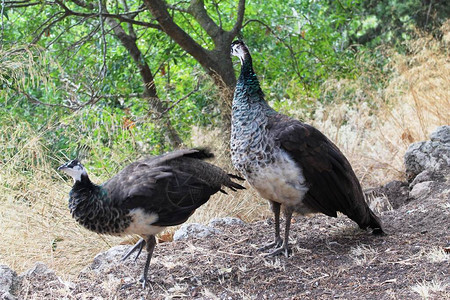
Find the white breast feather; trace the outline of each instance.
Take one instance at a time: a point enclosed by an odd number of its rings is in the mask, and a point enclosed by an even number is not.
[[[273,164],[270,164],[263,168],[257,170],[248,179],[250,183],[258,192],[263,198],[280,203],[287,206],[295,207],[295,211],[301,214],[307,214],[315,212],[303,205],[302,201],[308,189],[301,167],[297,166],[295,162],[287,153],[283,152],[278,157]]]
[[[132,218],[132,223],[128,226],[124,232],[126,234],[138,234],[143,236],[152,235],[159,233],[165,229],[165,227],[158,226],[152,225],[154,223],[158,221],[158,215],[155,213],[147,213],[141,208],[131,209],[129,214]]]

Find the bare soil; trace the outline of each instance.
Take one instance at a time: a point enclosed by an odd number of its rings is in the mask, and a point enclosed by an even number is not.
[[[92,265],[83,270],[73,282],[64,282],[51,272],[24,276],[17,291],[17,299],[243,299],[450,299],[449,254],[445,254],[449,244],[450,205],[449,201],[450,191],[448,183],[435,183],[424,199],[413,199],[395,210],[380,213],[387,235],[379,237],[358,229],[355,223],[344,216],[332,218],[321,215],[293,218],[290,244],[293,252],[290,257],[264,257],[256,248],[273,240],[273,224],[271,219],[244,225],[226,225],[217,227],[223,233],[203,238],[157,244],[149,272],[151,287],[144,290],[139,282],[146,255],[145,251],[134,263],[133,258],[120,263],[120,258],[131,246],[125,245],[112,248],[108,255],[104,253],[97,256]]]

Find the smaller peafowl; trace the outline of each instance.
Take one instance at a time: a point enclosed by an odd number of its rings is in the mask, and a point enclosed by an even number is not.
[[[92,231],[102,234],[118,235],[137,234],[143,237],[124,256],[122,261],[138,249],[137,258],[145,245],[148,253],[141,280],[144,289],[148,282],[147,276],[152,255],[156,242],[155,235],[163,230],[168,226],[178,225],[185,222],[194,212],[197,208],[207,202],[210,196],[220,191],[226,194],[222,187],[228,188],[234,191],[245,188],[231,179],[243,179],[227,173],[220,168],[204,161],[214,155],[205,149],[190,149],[192,150],[179,150],[159,156],[147,158],[132,163],[102,185],[97,185],[91,182],[83,165],[77,160],[73,160],[59,167],[58,170],[65,172],[75,180],[69,195],[69,208],[73,217],[79,224]]]

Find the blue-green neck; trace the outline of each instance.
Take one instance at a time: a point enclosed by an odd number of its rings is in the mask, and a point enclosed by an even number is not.
[[[241,72],[240,75],[238,79],[238,85],[243,84],[248,87],[247,91],[251,94],[255,93],[256,94],[263,94],[262,90],[261,90],[259,81],[253,69],[252,60],[252,59],[249,53],[245,55],[241,68]]]

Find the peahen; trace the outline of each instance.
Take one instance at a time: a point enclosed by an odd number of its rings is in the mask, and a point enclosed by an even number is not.
[[[62,171],[74,178],[74,184],[69,196],[69,206],[72,216],[79,224],[92,231],[102,234],[118,235],[137,234],[143,237],[123,258],[124,259],[138,249],[137,258],[145,245],[148,253],[141,279],[144,289],[147,283],[147,276],[152,255],[156,242],[155,235],[163,230],[167,226],[179,225],[187,220],[197,208],[207,202],[211,195],[219,191],[226,193],[222,188],[226,187],[234,191],[245,188],[231,179],[243,179],[226,173],[218,167],[203,161],[213,155],[205,149],[199,150],[180,150],[159,156],[147,158],[132,163],[102,185],[97,185],[91,182],[83,165],[77,160],[73,160],[59,167],[58,170]]]
[[[276,247],[274,251],[268,254],[273,256],[280,254],[289,255],[288,239],[292,214],[295,212],[304,215],[315,213],[322,213],[336,218],[338,211],[343,213],[358,224],[361,229],[371,228],[373,234],[382,234],[383,230],[379,219],[366,204],[360,184],[349,162],[337,147],[327,137],[314,127],[277,112],[267,104],[252,65],[252,58],[246,45],[241,41],[234,41],[231,46],[231,54],[238,57],[241,63],[241,72],[236,85],[232,107],[231,152],[233,166],[241,173],[262,198],[269,200],[275,219],[275,241],[259,249],[264,250]],[[284,241],[280,235],[280,213],[282,207],[286,219]]]

